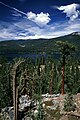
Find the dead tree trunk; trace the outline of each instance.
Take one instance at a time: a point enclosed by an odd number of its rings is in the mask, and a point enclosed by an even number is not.
[[[62,91],[61,92],[63,96],[64,94],[64,76],[65,66],[63,64],[62,69]]]
[[[52,91],[53,84],[54,74],[54,64],[52,64],[51,76],[50,85],[50,94],[54,93]]]
[[[65,56],[63,56],[63,60],[62,69],[62,91],[61,92],[63,96],[64,94],[64,85],[65,73]]]
[[[34,78],[35,80],[34,76],[34,72],[33,71],[33,76],[32,87],[32,97],[34,94],[35,89]]]
[[[23,62],[25,61],[20,60],[14,64],[12,72],[13,72],[13,99],[14,113],[14,120],[18,120],[18,89],[16,76],[17,74],[17,67]]]
[[[14,112],[14,120],[17,120],[17,100],[16,96],[17,98],[16,91],[16,68],[14,68],[13,71],[13,100]]]

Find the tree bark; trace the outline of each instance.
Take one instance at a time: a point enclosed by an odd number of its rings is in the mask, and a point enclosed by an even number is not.
[[[54,72],[54,64],[52,64],[51,76],[50,85],[50,94],[53,94],[52,88],[53,84]]]
[[[61,92],[63,96],[64,94],[64,78],[65,66],[63,64],[62,69],[62,91]]]
[[[16,112],[17,108],[17,100],[16,96],[17,98],[16,93],[16,69],[17,68],[13,69],[13,100],[14,112],[14,120],[17,120],[17,110]]]

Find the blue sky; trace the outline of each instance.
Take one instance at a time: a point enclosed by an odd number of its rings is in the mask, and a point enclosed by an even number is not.
[[[0,36],[0,40],[25,39],[30,39],[47,38],[53,38],[66,35],[71,33],[74,32],[80,32],[80,0],[0,0]]]

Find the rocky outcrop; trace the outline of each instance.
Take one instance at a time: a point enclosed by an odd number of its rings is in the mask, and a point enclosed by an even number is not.
[[[75,111],[65,112],[64,110],[64,106],[65,96],[67,95],[59,95],[61,94],[56,95],[52,95],[46,94],[41,96],[43,97],[41,101],[42,107],[43,111],[44,109],[44,114],[45,120],[80,120],[80,93],[77,93],[79,94],[73,96],[75,101],[76,108]],[[24,113],[28,112],[26,113],[28,113],[30,109],[31,114],[34,116],[35,119],[38,114],[39,102],[37,101],[36,105],[35,102],[31,100],[29,96],[27,95],[22,95],[19,99],[19,114],[21,115],[19,120],[32,120],[34,119]],[[13,120],[14,115],[13,112],[13,107],[4,107],[6,108],[2,109],[2,112],[0,116],[1,116],[0,120]]]

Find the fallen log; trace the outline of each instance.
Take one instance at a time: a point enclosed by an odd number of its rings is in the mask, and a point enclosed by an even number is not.
[[[75,116],[80,118],[80,114],[76,112],[64,112],[60,114],[64,115],[68,115]]]

